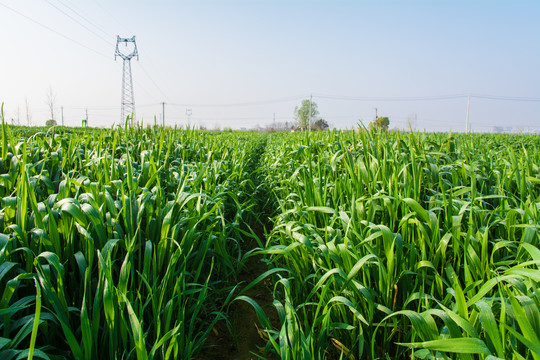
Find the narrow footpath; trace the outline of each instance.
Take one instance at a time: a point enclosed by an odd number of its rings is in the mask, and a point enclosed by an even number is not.
[[[223,321],[219,322],[212,332],[212,336],[207,340],[204,350],[197,360],[253,360],[260,359],[275,360],[279,357],[264,355],[262,351],[267,342],[264,332],[260,330],[259,320],[253,307],[244,301],[236,301],[231,304],[227,315],[232,327],[232,335]],[[265,229],[269,232],[273,226],[271,218],[274,209],[268,207],[267,200],[271,197],[267,189],[262,184],[261,174],[253,172],[252,179],[256,186],[258,194],[259,221],[249,224],[262,244],[266,243]],[[268,283],[262,281],[257,284],[242,294],[255,300],[261,307],[273,325],[278,326],[279,320],[277,313],[273,305],[272,289]],[[253,281],[259,276],[269,270],[261,255],[254,255],[249,258],[238,276],[239,287],[238,292]],[[267,144],[267,139],[255,149],[251,165],[252,169],[257,169],[260,165],[260,160]],[[244,253],[249,251],[259,246],[254,239],[248,239],[245,244]]]

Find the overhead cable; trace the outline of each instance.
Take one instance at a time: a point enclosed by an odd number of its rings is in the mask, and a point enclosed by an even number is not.
[[[175,106],[179,106],[202,107],[232,107],[253,106],[269,104],[289,102],[293,101],[297,101],[300,99],[305,97],[303,94],[298,96],[294,96],[283,98],[255,101],[251,102],[235,103],[208,104],[198,104],[182,103],[184,104],[176,103],[170,103],[167,105]]]
[[[114,45],[114,43],[113,43],[102,36],[76,19],[66,12],[57,6],[53,4],[50,0],[46,0],[47,3],[56,9],[63,14],[68,17],[79,25],[81,26],[105,42],[110,45]]]
[[[511,101],[530,102],[540,102],[540,98],[528,97],[519,97],[505,96],[487,95],[475,94],[470,96],[472,97],[470,98],[477,98],[491,100]]]
[[[322,94],[318,94],[314,93],[312,97],[316,98],[347,101],[386,102],[400,102],[423,101],[437,101],[469,98],[476,98],[492,100],[517,101],[534,102],[540,102],[540,98],[528,97],[502,96],[477,94],[458,94],[442,95],[428,96],[406,97],[367,97],[345,96]]]
[[[99,55],[108,59],[112,58],[94,49],[89,47],[84,44],[79,42],[72,38],[67,36],[62,33],[47,26],[22,13],[17,10],[10,7],[2,3],[0,3],[0,5],[9,10],[46,29],[78,45]]]
[[[344,96],[335,95],[319,94],[314,93],[312,97],[316,98],[329,99],[333,100],[356,101],[365,101],[369,102],[378,101],[383,102],[387,101],[391,102],[398,101],[424,101],[447,100],[456,99],[460,98],[467,97],[467,95],[458,94],[448,95],[428,96],[414,97],[366,97]]]
[[[69,9],[72,12],[85,21],[90,25],[101,32],[101,33],[107,37],[110,37],[111,35],[101,27],[92,21],[90,20],[72,7],[67,4],[64,1],[60,0],[56,0],[60,3],[65,7]]]
[[[153,84],[157,90],[161,93],[166,100],[167,100],[167,96],[164,91],[161,90],[161,89],[150,75],[141,63],[137,63],[139,66],[143,71],[148,78]]]

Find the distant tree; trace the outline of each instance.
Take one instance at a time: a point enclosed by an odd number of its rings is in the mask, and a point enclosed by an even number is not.
[[[50,127],[51,126],[56,126],[57,124],[58,123],[54,120],[52,119],[48,119],[50,120],[47,120],[45,125]]]
[[[314,129],[323,131],[328,130],[329,126],[326,120],[325,120],[321,118],[316,121],[315,122],[313,126]]]
[[[375,129],[384,131],[388,130],[389,124],[389,118],[387,117],[378,117],[375,122],[371,122],[370,124],[370,128],[375,128]]]
[[[378,117],[376,122],[376,126],[380,129],[385,131],[388,130],[389,124],[389,118],[387,117]]]
[[[299,127],[303,129],[307,129],[311,125],[309,120],[316,118],[319,113],[318,108],[316,103],[307,99],[303,100],[300,107],[295,107],[294,111],[294,115]],[[311,108],[311,114],[309,113]]]

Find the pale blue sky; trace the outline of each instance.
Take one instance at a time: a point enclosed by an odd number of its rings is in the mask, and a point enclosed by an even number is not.
[[[408,118],[416,113],[418,129],[464,131],[468,95],[526,98],[533,101],[494,100],[471,97],[470,119],[473,131],[489,131],[492,126],[510,126],[524,130],[540,128],[540,1],[210,1],[0,0],[0,101],[4,102],[6,118],[26,123],[25,98],[29,102],[33,124],[44,124],[48,116],[46,100],[50,86],[56,95],[57,119],[63,105],[65,124],[78,126],[88,107],[90,125],[107,127],[120,120],[121,60],[114,61],[116,34],[125,37],[136,35],[140,61],[132,61],[137,119],[148,123],[161,116],[161,102],[166,102],[166,124],[186,125],[186,108],[192,108],[192,122],[209,127],[249,127],[271,125],[274,113],[278,121],[293,121],[293,108],[312,93],[323,117],[336,127],[352,128],[360,118],[366,123],[373,119],[377,107],[379,115],[390,116],[391,127],[406,127]],[[437,100],[428,98],[447,95],[461,95],[456,98]],[[352,97],[355,101],[321,96]]]

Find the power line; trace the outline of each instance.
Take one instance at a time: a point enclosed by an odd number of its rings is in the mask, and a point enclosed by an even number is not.
[[[97,25],[93,22],[84,16],[61,0],[56,0],[60,3],[65,7],[67,8],[79,17],[85,21],[96,29],[102,32],[106,37],[108,37],[112,36],[101,27]]]
[[[38,25],[70,41],[99,55],[108,59],[110,59],[110,57],[77,41],[74,39],[67,36],[62,33],[39,22],[22,13],[17,10],[10,7],[0,2],[0,6],[2,6],[7,9],[17,14]]]
[[[540,98],[528,97],[502,96],[477,94],[456,94],[446,95],[428,96],[406,97],[365,97],[345,96],[321,94],[314,94],[314,97],[324,99],[348,101],[385,102],[396,102],[419,101],[437,101],[458,99],[469,98],[467,97],[492,100],[515,101],[536,102],[540,102]]]
[[[129,33],[128,28],[123,24],[119,22],[117,18],[110,13],[101,3],[96,0],[93,1],[103,10],[104,14],[105,13],[114,21],[123,29],[125,33]]]
[[[272,116],[264,116],[242,117],[203,117],[198,116],[196,117],[192,117],[193,120],[216,120],[225,121],[246,120],[272,120]],[[186,116],[167,116],[167,119],[180,120],[187,120]],[[281,118],[276,118],[276,120],[290,120],[295,119],[292,117],[279,117]]]
[[[361,101],[374,102],[378,101],[383,102],[387,101],[391,102],[396,101],[427,101],[459,99],[468,96],[466,95],[457,94],[451,95],[430,96],[408,97],[366,97],[344,96],[333,95],[319,94],[314,94],[314,97],[318,98],[335,100],[354,101]]]
[[[60,32],[30,17],[11,7],[0,2],[0,5],[13,12],[42,27],[56,34],[57,35],[74,43],[101,56],[110,60],[110,56],[100,52]],[[146,87],[140,85],[136,79],[135,83],[146,93],[151,96],[153,95],[147,91]],[[109,42],[100,36],[100,38],[110,44],[114,44],[111,42]],[[86,28],[87,30],[92,31],[79,22],[78,23],[82,26]],[[67,14],[65,14],[75,21],[77,21]],[[145,69],[143,67],[143,71],[148,75]],[[60,12],[61,10],[56,7]],[[149,77],[152,82],[154,81]]]
[[[238,103],[233,103],[211,104],[186,104],[188,103],[181,104],[177,103],[173,103],[167,104],[173,106],[180,106],[203,107],[236,107],[264,105],[268,104],[281,103],[296,101],[304,97],[305,96],[291,96],[291,97],[275,99],[263,100],[250,102]]]
[[[117,106],[64,106],[65,109],[79,110],[82,109],[90,109],[93,111],[98,111],[103,110],[101,111],[113,110],[117,110],[120,108]],[[151,107],[156,106],[161,104],[159,103],[151,103],[149,104],[137,105],[138,108],[147,107]]]
[[[471,98],[475,98],[491,100],[511,101],[528,102],[540,102],[540,98],[526,97],[521,97],[503,96],[489,95],[473,94],[472,93]]]
[[[71,16],[67,13],[50,2],[50,0],[46,0],[49,4],[84,28],[89,31],[93,34],[97,36],[111,46],[115,44],[106,39]],[[161,89],[150,75],[149,73],[141,63],[138,63],[141,68],[145,74],[155,87],[161,93],[166,100],[167,98],[165,92],[161,90]],[[90,21],[83,16],[78,13],[72,8],[65,4],[61,0],[57,0],[63,5],[79,16],[90,24],[97,28],[105,34],[108,35],[104,30],[100,28],[95,25]],[[149,94],[144,87],[141,86],[144,90],[146,92]],[[105,10],[102,6],[98,3],[102,8],[104,10]],[[138,82],[137,83],[139,86]]]
[[[112,44],[114,43],[110,42],[101,35],[96,32],[80,22],[69,14],[52,3],[51,2],[50,0],[46,0],[47,3],[72,20],[99,38],[105,42],[110,45],[114,45]]]
[[[167,96],[164,91],[162,91],[160,87],[157,84],[146,70],[141,63],[138,63],[140,67],[148,78],[153,84],[158,91],[162,94],[166,101],[167,99],[168,101]]]

